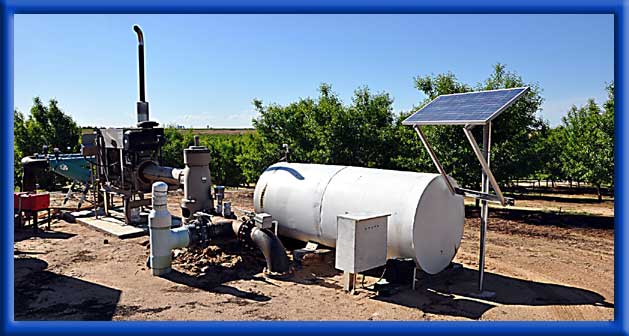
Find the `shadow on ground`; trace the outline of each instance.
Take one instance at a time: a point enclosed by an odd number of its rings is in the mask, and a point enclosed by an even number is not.
[[[243,299],[258,301],[269,301],[270,297],[254,292],[246,292],[226,284],[230,281],[249,280],[266,282],[270,284],[265,278],[259,275],[263,271],[266,264],[263,255],[255,249],[243,247],[237,240],[217,240],[210,246],[203,248],[189,248],[174,259],[173,264],[174,269],[168,274],[161,277],[178,284],[214,293],[230,295]]]
[[[579,198],[571,197],[565,197],[549,195],[523,194],[512,195],[511,193],[506,196],[514,197],[518,200],[539,200],[544,201],[557,202],[577,204],[591,204],[598,205],[602,204],[606,202],[613,203],[613,200],[606,199],[602,202],[598,200],[596,196],[589,198],[577,197]]]
[[[202,276],[198,277],[174,270],[170,273],[162,276],[162,278],[166,279],[175,283],[202,290],[220,294],[231,295],[243,299],[253,300],[260,302],[268,301],[272,298],[262,294],[254,292],[247,292],[225,284],[223,283],[218,283],[214,281],[210,281]],[[253,277],[249,278],[253,280]]]
[[[604,297],[597,293],[588,290],[567,286],[524,280],[492,273],[485,272],[485,289],[496,294],[492,297],[480,299],[474,296],[478,294],[478,271],[472,269],[459,267],[449,269],[437,275],[431,276],[426,275],[418,281],[416,291],[411,290],[409,285],[397,286],[398,290],[389,295],[376,295],[373,299],[419,309],[426,313],[478,319],[490,309],[500,305],[544,306],[559,305],[563,306],[574,305],[589,305],[613,308],[614,304],[606,302]]]
[[[576,182],[573,188],[566,186],[557,186],[553,188],[549,185],[548,187],[544,186],[525,186],[507,187],[503,189],[504,192],[511,193],[531,194],[538,193],[550,193],[554,194],[577,195],[596,195],[597,191],[596,188],[583,186],[577,187]],[[601,194],[605,196],[613,196],[613,190],[606,188],[601,189]]]
[[[614,230],[614,217],[604,216],[563,213],[523,210],[510,208],[508,209],[491,209],[490,214],[490,218],[496,218],[519,222],[526,224],[542,226],[556,226],[568,228],[589,228]],[[479,218],[479,208],[472,206],[466,206],[466,218]]]
[[[111,320],[114,313],[121,294],[119,290],[47,271],[48,264],[43,260],[35,258],[14,258],[14,273],[15,277],[14,288],[14,320]]]
[[[36,232],[28,226],[27,228],[23,229],[15,230],[14,235],[14,242],[18,242],[32,238],[39,239],[67,239],[76,236],[76,234],[50,230],[51,231],[40,229]]]

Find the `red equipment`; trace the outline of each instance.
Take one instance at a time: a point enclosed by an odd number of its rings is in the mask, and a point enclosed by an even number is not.
[[[17,213],[18,217],[18,224],[20,228],[23,227],[23,218],[29,220],[33,218],[34,229],[37,230],[38,218],[38,212],[44,210],[48,210],[48,215],[47,219],[48,229],[50,229],[50,223],[51,219],[50,214],[50,193],[38,193],[14,192],[14,213]]]

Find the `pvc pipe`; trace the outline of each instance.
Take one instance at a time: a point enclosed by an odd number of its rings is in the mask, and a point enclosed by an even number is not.
[[[163,182],[155,182],[152,186],[152,204],[153,206],[148,218],[149,222],[150,250],[149,264],[153,275],[163,275],[171,272],[172,256],[171,251],[175,248],[187,247],[190,243],[190,237],[188,228],[184,226],[179,228],[171,229],[172,222],[172,218],[167,208],[167,195],[168,185]]]
[[[278,162],[271,166],[261,175],[254,192],[254,211],[269,213],[279,222],[279,234],[304,241],[313,241],[332,247],[336,245],[338,215],[350,213],[391,213],[388,222],[387,254],[389,258],[397,257],[412,258],[418,267],[431,274],[435,274],[447,267],[456,254],[462,237],[464,220],[464,204],[462,196],[450,193],[442,175],[355,167]],[[456,182],[450,178],[451,183],[456,187]]]

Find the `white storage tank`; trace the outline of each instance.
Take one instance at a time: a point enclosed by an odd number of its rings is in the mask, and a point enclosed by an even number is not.
[[[454,257],[461,241],[464,221],[464,204],[462,195],[452,195],[440,174],[421,173],[343,166],[279,162],[267,168],[258,181],[254,193],[254,205],[256,212],[270,213],[279,223],[279,234],[304,241],[313,241],[332,247],[336,245],[337,229],[337,215],[351,213],[390,213],[388,228],[387,257],[396,257],[413,258],[418,266],[427,273],[435,274],[447,267]]]

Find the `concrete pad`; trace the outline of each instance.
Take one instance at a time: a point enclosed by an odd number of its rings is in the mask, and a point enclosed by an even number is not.
[[[101,217],[97,219],[93,217],[84,217],[82,218],[76,218],[77,222],[91,227],[105,233],[113,235],[121,239],[136,237],[148,234],[148,227],[145,226],[141,227],[126,225],[121,221],[117,219],[109,217]]]

